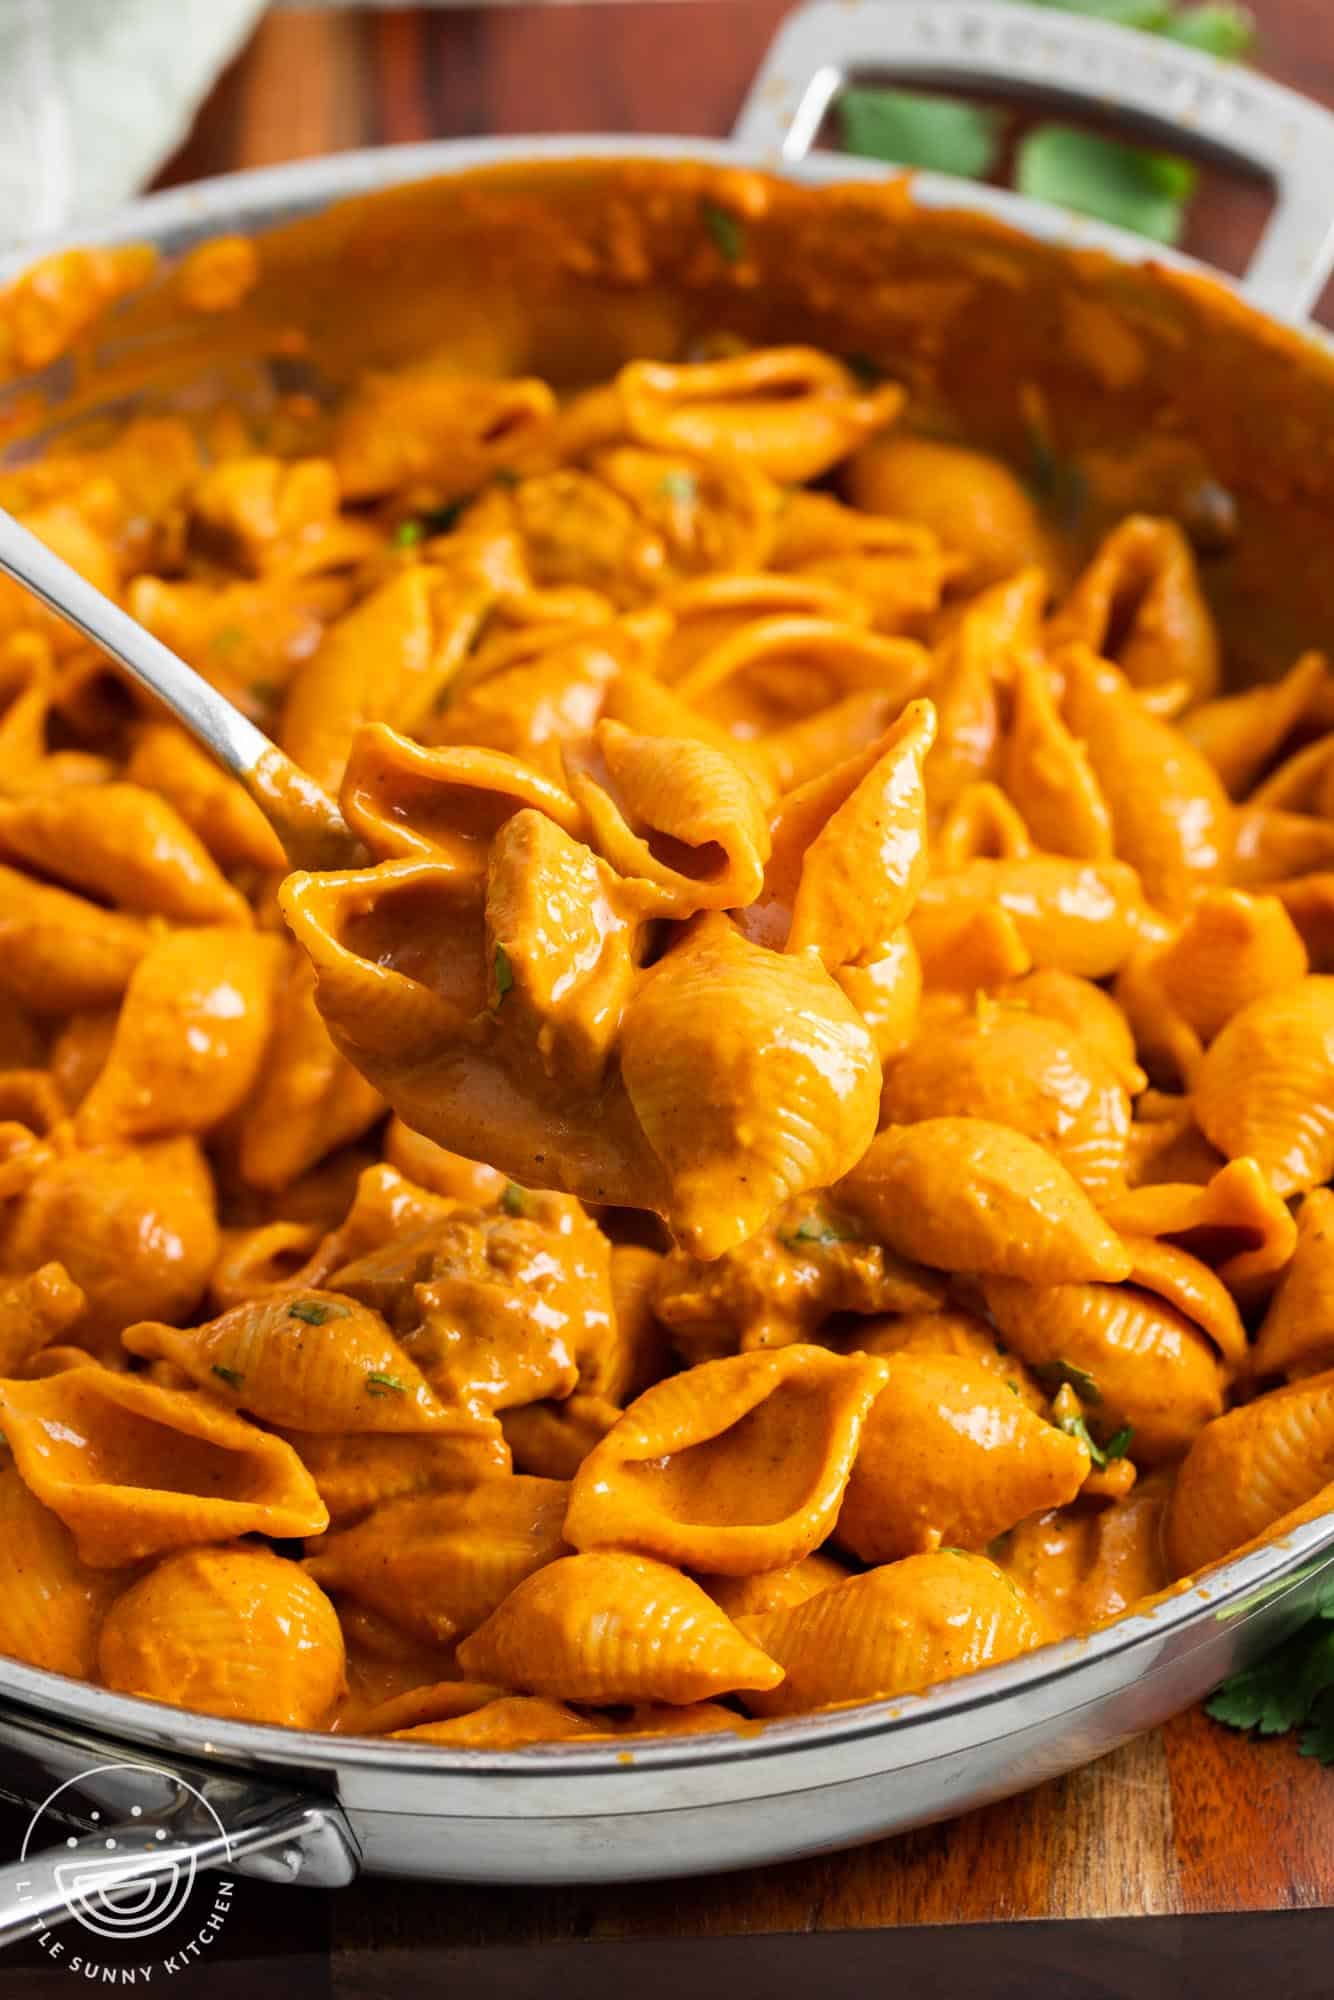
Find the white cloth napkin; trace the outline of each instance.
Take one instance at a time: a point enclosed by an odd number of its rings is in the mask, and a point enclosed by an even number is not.
[[[243,43],[263,9],[264,0],[0,0],[0,247],[62,229],[119,204],[140,187],[180,143],[211,83]]]

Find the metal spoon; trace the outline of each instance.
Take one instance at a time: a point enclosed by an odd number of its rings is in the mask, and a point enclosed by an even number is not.
[[[316,870],[357,865],[365,856],[332,800],[255,725],[205,679],[6,512],[0,508],[0,572],[4,572],[83,633],[161,701],[190,733],[242,784],[270,821],[293,867]]]

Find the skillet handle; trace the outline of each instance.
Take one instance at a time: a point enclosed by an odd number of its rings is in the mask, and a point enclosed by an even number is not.
[[[787,17],[767,52],[732,135],[738,144],[791,164],[811,151],[827,113],[847,80],[875,76],[1007,93],[1033,100],[1125,114],[1130,127],[1177,150],[1262,171],[1274,185],[1275,208],[1242,285],[1253,304],[1284,319],[1300,319],[1313,305],[1334,266],[1334,116],[1299,94],[1241,67],[1178,44],[1095,19],[1002,0],[814,0]]]
[[[164,1767],[127,1764],[102,1764],[57,1788],[35,1813],[21,1859],[0,1869],[0,1948],[73,1920],[100,1936],[133,1939],[153,1936],[187,1910],[193,1896],[202,1922],[213,1906],[213,1892],[195,1884],[199,1871],[233,1869],[271,1881],[323,1887],[341,1887],[356,1876],[360,1853],[341,1811],[332,1804],[249,1780],[205,1780],[200,1790]],[[70,1820],[96,1822],[96,1831],[44,1849],[40,1844]],[[91,1808],[92,1798],[101,1798],[129,1816],[114,1819]]]

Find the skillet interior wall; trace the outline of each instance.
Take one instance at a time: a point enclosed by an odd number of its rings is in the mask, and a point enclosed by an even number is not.
[[[5,454],[26,453],[55,427],[83,429],[102,410],[271,398],[276,384],[331,393],[363,369],[437,354],[462,372],[538,373],[564,387],[598,379],[632,356],[677,357],[699,336],[724,330],[758,342],[808,341],[872,364],[911,387],[913,426],[989,448],[1043,483],[1082,555],[1109,523],[1133,508],[1188,516],[1204,481],[1219,482],[1236,502],[1236,536],[1202,558],[1202,575],[1223,634],[1232,684],[1274,676],[1311,643],[1334,645],[1334,356],[1318,343],[1268,321],[1219,285],[1149,265],[1126,267],[1102,253],[1052,249],[979,214],[914,207],[907,180],[811,189],[740,169],[644,159],[523,163],[376,192],[265,233],[260,283],[240,310],[212,319],[183,312],[170,271],[105,317],[73,360],[50,371],[47,402],[34,404],[28,383],[0,397]]]

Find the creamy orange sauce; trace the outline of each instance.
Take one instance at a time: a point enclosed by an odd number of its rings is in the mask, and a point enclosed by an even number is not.
[[[1334,703],[1314,583],[1297,633],[1254,580],[1277,546],[1265,465],[1322,385],[1276,391],[1294,356],[1210,296],[1084,261],[1057,280],[1017,238],[959,218],[910,218],[901,188],[808,195],[749,175],[648,167],[505,174],[376,200],[261,241],[204,245],[139,299],[144,255],[70,252],[0,298],[0,365],[16,377],[69,354],[82,401],[129,385],[132,347],[157,329],[161,395],[207,362],[221,397],[71,431],[0,477],[0,498],[272,731],[288,756],[242,790],[16,590],[0,590],[0,1500],[8,1514],[0,1647],[16,1657],[217,1714],[468,1746],[749,1727],[743,1720],[911,1691],[1102,1623],[1315,1505],[1334,1476],[1331,1265]],[[1270,440],[1201,405],[1212,369],[1247,343]],[[469,297],[404,274],[428,224],[477,276]],[[1038,390],[1020,323],[1042,332],[1075,386]],[[1316,475],[1293,501],[1288,576],[1316,510]],[[383,311],[349,324],[348,272],[383,293]]]

